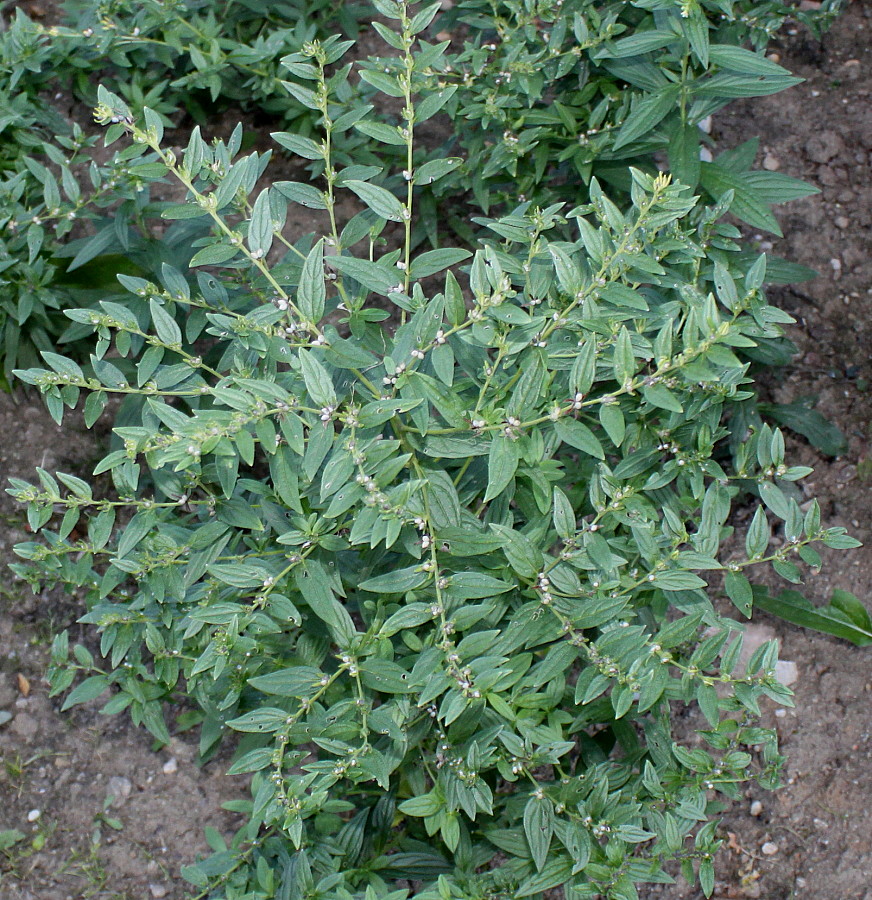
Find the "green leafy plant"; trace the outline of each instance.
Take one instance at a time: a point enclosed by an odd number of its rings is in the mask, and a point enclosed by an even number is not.
[[[701,122],[732,97],[769,93],[796,82],[785,70],[740,46],[745,42],[760,50],[790,12],[812,26],[822,27],[835,15],[840,3],[828,0],[818,12],[798,12],[778,3],[681,2],[662,0],[597,6],[587,1],[488,4],[465,0],[439,21],[456,32],[462,47],[446,49],[422,70],[434,105],[451,119],[447,140],[466,161],[433,185],[448,213],[437,212],[437,197],[425,191],[415,239],[438,243],[438,222],[443,218],[467,241],[476,228],[463,213],[464,193],[471,187],[483,211],[506,212],[522,197],[540,204],[587,201],[587,184],[594,174],[615,191],[629,191],[628,163],[654,174],[656,154],[667,154],[674,175],[718,199],[727,187],[736,193],[731,212],[760,228],[778,231],[769,204],[805,194],[811,189],[782,174],[751,171],[752,146],[700,164]],[[90,302],[84,284],[107,297],[116,290],[112,276],[124,259],[127,274],[156,279],[162,263],[182,268],[188,263],[165,248],[188,243],[165,241],[145,181],[119,157],[96,169],[90,168],[91,143],[44,98],[57,89],[92,104],[96,79],[118,94],[137,116],[148,105],[168,128],[184,112],[202,124],[232,104],[308,137],[317,120],[310,103],[286,86],[277,61],[338,24],[353,35],[364,8],[318,0],[289,0],[268,5],[229,0],[218,10],[212,2],[64,1],[58,25],[46,26],[18,12],[0,36],[0,94],[7,102],[0,129],[8,139],[0,161],[0,272],[0,348],[7,382],[13,368],[34,365],[38,350],[49,350],[60,339],[74,355],[79,328],[65,329],[59,310]],[[374,132],[352,127],[368,100],[386,105],[378,91],[380,78],[402,73],[398,41],[383,30],[392,46],[388,53],[361,67],[362,80],[330,95],[335,120],[332,154],[341,165],[379,165],[403,153],[403,138],[383,121]],[[770,259],[769,278],[793,280],[806,274]],[[439,155],[430,145],[417,144],[416,165]]]
[[[402,103],[400,191],[376,183],[379,167],[336,164],[333,141],[348,127],[386,136],[386,125],[369,107],[336,119],[332,97],[346,88],[348,40],[317,41],[283,59],[295,97],[320,115],[322,137],[278,132],[277,143],[319,166],[319,186],[278,181],[256,189],[269,160],[257,151],[240,157],[239,141],[206,143],[196,130],[184,151],[165,147],[161,115],[147,108],[139,120],[122,98],[102,88],[96,116],[146,181],[168,178],[183,187],[185,200],[164,207],[163,217],[189,224],[196,279],[165,263],[157,281],[119,274],[128,296],[65,312],[94,338],[88,369],[53,350],[17,377],[41,390],[56,420],[81,401],[92,424],[112,394],[129,398],[116,443],[94,470],[96,482],[38,470],[39,483],[11,482],[38,539],[18,546],[20,578],[75,587],[88,605],[81,621],[100,630],[100,659],[61,633],[53,643],[50,682],[67,707],[111,693],[102,712],[128,712],[164,743],[170,739],[163,704],[181,696],[195,705],[204,757],[231,733],[241,738],[231,773],[252,776],[252,800],[231,805],[248,817],[230,847],[212,833],[213,856],[183,872],[203,897],[403,898],[413,893],[426,900],[542,896],[632,898],[641,881],[669,882],[676,867],[712,894],[718,813],[748,779],[775,787],[780,763],[774,735],[756,722],[763,695],[789,705],[790,693],[774,676],[777,646],[767,643],[740,670],[741,625],[716,610],[711,594],[720,586],[743,616],[753,612],[752,566],[770,566],[791,583],[801,578],[797,561],[820,565],[812,545],[856,547],[843,529],[822,527],[816,502],[803,515],[788,489],[811,470],[788,463],[781,432],[763,425],[727,454],[729,412],[750,393],[742,352],[778,335],[788,316],[765,301],[766,257],[749,258],[722,219],[737,197],[729,188],[708,208],[683,184],[633,168],[627,208],[617,206],[594,178],[586,205],[522,203],[498,219],[481,219],[483,237],[471,248],[414,249],[418,191],[457,167],[448,156],[415,164],[421,126],[441,105],[431,79],[447,48],[420,39],[439,8],[377,0],[399,56],[389,73],[363,67],[370,84]],[[328,232],[289,240],[282,229],[291,210],[315,203],[327,211]],[[709,725],[692,746],[672,731],[671,704],[698,704]],[[730,510],[751,491],[761,498],[745,536],[734,535]],[[343,226],[335,212],[343,194],[361,210]]]
[[[544,204],[557,185],[565,198],[583,201],[592,176],[625,193],[630,189],[629,164],[656,174],[657,158],[667,158],[672,175],[695,190],[698,184],[715,201],[729,188],[736,193],[731,213],[758,228],[780,233],[769,204],[812,192],[813,188],[783,174],[751,170],[757,144],[749,144],[712,161],[706,128],[711,116],[735,98],[761,96],[783,90],[799,81],[785,69],[744,45],[763,50],[788,15],[797,11],[779,3],[644,0],[628,3],[596,4],[586,0],[546,0],[530,3],[519,0],[460,0],[446,16],[443,24],[466,33],[463,50],[448,57],[440,73],[446,83],[458,86],[448,110],[454,122],[454,133],[470,163],[460,174],[484,210],[514,205],[519,194]],[[837,13],[840,3],[827,3],[816,15],[825,21]]]
[[[96,4],[66,1],[60,9],[65,24],[49,26],[30,20],[20,9],[0,34],[0,137],[0,351],[6,383],[14,367],[36,364],[39,351],[75,342],[79,331],[58,311],[117,294],[116,272],[157,278],[162,263],[185,266],[154,217],[153,200],[142,177],[149,169],[130,166],[124,152],[99,165],[94,160],[94,140],[46,98],[49,93],[92,105],[96,100],[94,81],[96,76],[123,96],[134,113],[149,104],[168,128],[183,110],[202,123],[230,104],[270,116],[306,135],[315,123],[313,113],[282,86],[277,60],[320,34],[328,21],[354,31],[357,6],[316,1],[272,3],[265,17],[260,4],[229,0],[217,16],[215,4],[204,2],[132,2],[120,0]]]

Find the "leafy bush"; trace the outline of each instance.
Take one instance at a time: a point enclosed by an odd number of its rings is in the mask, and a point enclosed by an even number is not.
[[[212,2],[136,2],[117,0],[97,4],[67,0],[62,6],[66,24],[46,27],[18,12],[0,36],[0,96],[5,102],[0,128],[4,140],[0,153],[0,349],[6,381],[14,367],[37,364],[39,350],[52,350],[57,342],[73,343],[81,333],[58,311],[117,294],[116,271],[156,278],[162,263],[186,266],[189,258],[179,259],[157,225],[142,169],[131,168],[124,153],[99,166],[93,161],[95,140],[69,121],[46,97],[59,91],[92,106],[96,101],[95,76],[121,94],[137,114],[148,104],[168,128],[181,109],[202,123],[230,103],[271,116],[305,135],[315,126],[313,113],[282,87],[277,60],[321,34],[336,20],[353,31],[357,6],[313,1],[271,4],[265,18],[261,4],[235,0],[225,3],[219,18]]]
[[[784,69],[740,47],[745,42],[760,50],[789,13],[819,28],[839,9],[839,0],[827,0],[818,12],[798,12],[780,3],[647,1],[598,7],[586,0],[527,3],[462,0],[440,23],[466,35],[457,50],[446,48],[426,71],[427,87],[452,122],[448,142],[467,159],[464,165],[435,185],[448,211],[437,213],[436,198],[424,193],[416,243],[426,237],[437,245],[440,218],[468,242],[476,231],[464,213],[464,192],[471,188],[482,211],[508,212],[521,194],[545,207],[554,202],[587,202],[587,183],[595,173],[622,206],[629,188],[628,163],[656,175],[656,155],[667,153],[674,174],[693,187],[699,182],[715,201],[728,188],[736,192],[731,212],[758,227],[778,231],[768,205],[807,193],[810,188],[782,174],[750,171],[754,148],[699,164],[700,122],[731,97],[773,92],[795,82]],[[141,173],[131,172],[123,155],[96,169],[87,166],[91,143],[44,98],[60,88],[91,104],[98,77],[138,114],[148,105],[168,128],[183,110],[202,125],[218,110],[234,103],[307,137],[316,126],[310,103],[286,87],[277,60],[339,24],[351,35],[366,9],[359,5],[297,0],[268,4],[229,0],[218,15],[208,0],[155,2],[64,0],[61,24],[47,27],[18,12],[0,36],[0,92],[9,110],[0,123],[7,140],[0,162],[0,265],[9,284],[0,285],[0,351],[7,380],[15,367],[30,366],[59,339],[80,359],[88,350],[75,345],[81,329],[66,329],[58,310],[91,302],[85,284],[107,295],[116,291],[112,275],[123,264],[125,273],[157,280],[162,263],[186,267],[152,218],[154,208]],[[348,127],[333,133],[334,155],[342,166],[399,162],[403,140]],[[392,55],[363,66],[363,80],[331,95],[336,119],[348,113],[350,123],[367,101],[379,102],[378,77],[402,64]],[[795,281],[809,273],[771,261],[769,276]],[[419,144],[415,164],[420,165],[434,153]]]
[[[513,206],[520,194],[535,202],[547,203],[556,186],[578,199],[593,175],[624,193],[630,190],[629,164],[656,174],[655,157],[665,157],[674,176],[695,190],[698,183],[716,201],[728,187],[737,193],[731,212],[756,227],[780,233],[769,206],[775,196],[781,200],[810,193],[810,187],[784,175],[750,170],[754,154],[701,162],[700,151],[709,140],[701,126],[732,99],[776,93],[798,82],[787,70],[743,45],[764,49],[787,15],[798,11],[779,3],[655,0],[600,5],[584,0],[552,0],[532,4],[516,0],[461,0],[446,17],[448,27],[464,26],[468,34],[462,51],[450,57],[440,74],[445,81],[459,86],[451,108],[455,135],[469,160],[462,180],[485,210],[496,204]],[[841,4],[829,3],[812,15],[820,25],[834,15]]]
[[[128,712],[166,743],[165,701],[193,702],[204,757],[228,734],[242,735],[231,773],[252,775],[252,801],[232,805],[248,817],[230,848],[212,833],[213,856],[183,872],[205,897],[404,898],[412,891],[424,900],[537,896],[558,886],[566,897],[635,898],[637,882],[668,881],[672,862],[711,895],[718,811],[749,779],[774,787],[780,763],[774,734],[756,724],[761,696],[792,702],[773,674],[777,647],[770,641],[740,669],[741,627],[711,603],[719,585],[744,616],[753,609],[750,567],[770,565],[790,582],[800,579],[797,561],[820,566],[814,546],[856,547],[842,529],[822,527],[816,502],[801,513],[791,487],[810,470],[788,463],[781,433],[763,425],[727,454],[728,412],[748,394],[747,364],[737,355],[778,334],[789,317],[765,300],[766,256],[749,259],[722,218],[737,196],[729,189],[709,208],[669,177],[631,170],[630,205],[622,211],[591,178],[589,204],[517,207],[485,227],[474,248],[414,249],[413,223],[420,187],[448,176],[458,162],[448,157],[415,164],[419,128],[444,99],[428,87],[446,49],[419,39],[438,9],[377,0],[377,9],[393,23],[398,68],[368,82],[403,103],[401,197],[374,183],[379,168],[335,165],[334,138],[356,122],[378,137],[388,128],[369,108],[336,120],[331,96],[345,89],[347,40],[316,41],[284,59],[297,98],[320,112],[323,138],[279,132],[278,143],[324,169],[323,189],[280,181],[256,191],[267,156],[239,156],[239,140],[208,145],[196,130],[182,153],[162,145],[163,119],[147,108],[139,121],[122,98],[102,89],[97,113],[110,141],[133,138],[122,154],[146,183],[168,178],[185,187],[186,199],[163,208],[163,216],[190,225],[196,279],[165,263],[158,281],[120,274],[127,296],[65,313],[93,336],[89,370],[55,352],[16,376],[40,389],[57,421],[81,400],[92,424],[112,393],[131,398],[113,448],[95,468],[96,483],[39,470],[39,484],[11,483],[40,539],[17,546],[19,577],[77,588],[88,605],[82,620],[100,630],[102,662],[60,634],[53,644],[52,693],[67,691],[66,707],[110,693],[104,713]],[[282,228],[295,204],[326,207],[331,223],[328,235],[287,241]],[[671,705],[698,704],[708,724],[693,747],[673,735]],[[760,498],[747,534],[734,536],[729,513],[749,490]],[[341,227],[334,211],[342,193],[360,199],[362,211]]]

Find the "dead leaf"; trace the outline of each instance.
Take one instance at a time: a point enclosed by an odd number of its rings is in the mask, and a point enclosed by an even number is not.
[[[17,683],[18,689],[21,694],[25,698],[29,696],[31,688],[29,680],[22,674],[18,672],[17,677]]]

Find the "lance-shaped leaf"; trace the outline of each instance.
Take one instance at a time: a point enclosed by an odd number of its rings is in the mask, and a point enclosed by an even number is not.
[[[297,296],[297,305],[304,317],[313,324],[318,324],[324,313],[326,298],[326,289],[323,264],[324,256],[323,250],[324,244],[323,240],[319,240],[308,254],[303,266]]]

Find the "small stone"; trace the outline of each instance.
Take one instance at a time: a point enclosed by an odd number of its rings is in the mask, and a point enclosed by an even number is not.
[[[111,796],[112,799],[110,805],[117,807],[123,805],[130,795],[132,790],[132,783],[130,779],[123,776],[112,776],[107,780],[106,791],[107,797]]]
[[[792,661],[780,660],[776,663],[775,670],[775,677],[782,685],[790,685],[795,683],[798,679],[798,669],[796,663]]]
[[[771,154],[767,154],[764,158],[763,163],[764,168],[769,171],[777,171],[780,167],[781,164],[779,159],[775,156]]]
[[[807,880],[802,877],[797,877],[795,882],[795,886],[799,889],[805,888],[807,885]]]
[[[849,227],[850,221],[847,217],[843,216],[838,216],[834,221],[837,228],[841,229],[845,229]]]
[[[784,718],[787,714],[786,709],[782,708],[777,708],[775,711],[775,716],[778,718]]]
[[[761,848],[761,852],[765,855],[770,856],[777,854],[779,850],[778,845],[770,841],[763,844]]]
[[[27,815],[27,821],[32,823],[36,821],[40,818],[41,814],[41,810],[34,808],[29,811]]]
[[[813,162],[824,164],[840,154],[844,149],[844,144],[840,136],[834,130],[824,130],[814,135],[806,141],[805,146],[806,153]]]
[[[859,79],[862,73],[860,60],[856,59],[850,59],[843,63],[836,72],[838,79],[853,81]]]
[[[168,775],[175,774],[178,770],[178,765],[177,761],[175,757],[172,757],[164,763],[162,768],[163,774]]]
[[[763,809],[763,805],[761,801],[755,800],[750,807],[750,815],[754,817],[759,817],[762,813]]]
[[[149,883],[149,890],[152,897],[156,900],[166,897],[168,893],[168,889],[165,885],[158,883]]]
[[[39,730],[39,723],[34,717],[24,713],[18,713],[9,725],[9,730],[24,740],[29,741],[36,737]]]
[[[6,679],[5,676],[0,681],[0,708],[12,705],[15,701],[18,695],[17,691],[12,686]]]

